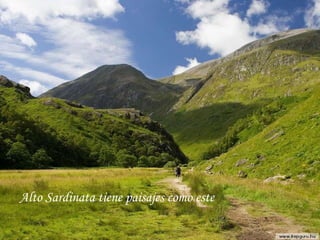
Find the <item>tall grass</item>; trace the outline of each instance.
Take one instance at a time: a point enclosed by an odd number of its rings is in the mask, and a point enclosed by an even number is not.
[[[76,194],[83,194],[98,195],[106,192],[113,195],[141,194],[152,195],[156,194],[168,196],[172,194],[171,190],[158,183],[159,180],[168,177],[170,173],[161,169],[90,169],[74,170],[62,169],[60,170],[18,171],[0,171],[0,239],[107,239],[131,239],[135,240],[146,239],[166,239],[170,238],[181,239],[208,239],[213,238],[219,240],[224,238],[223,234],[214,232],[217,222],[210,222],[203,211],[195,215],[193,211],[179,213],[181,209],[190,207],[168,202],[155,202],[154,204],[137,202],[130,202],[127,206],[124,202],[95,202],[91,203],[85,202],[57,202],[53,203],[37,202],[26,202],[19,204],[24,192],[34,192],[45,197],[50,192],[57,194],[66,194],[69,190]]]
[[[214,195],[215,197],[213,202],[208,204],[207,208],[200,208],[196,206],[191,204],[185,204],[185,206],[181,205],[184,209],[185,212],[192,212],[198,215],[202,215],[206,220],[206,224],[208,224],[214,228],[216,232],[227,229],[232,228],[232,226],[225,217],[228,205],[227,201],[224,194],[224,187],[220,184],[214,184],[210,181],[208,181],[207,177],[203,174],[199,172],[194,172],[192,173],[186,174],[184,178],[188,183],[191,188],[191,192],[195,195],[199,195],[204,194]]]

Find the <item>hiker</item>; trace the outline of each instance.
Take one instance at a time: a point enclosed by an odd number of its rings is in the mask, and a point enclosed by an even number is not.
[[[176,177],[180,177],[181,175],[181,169],[179,165],[178,165],[175,170]]]

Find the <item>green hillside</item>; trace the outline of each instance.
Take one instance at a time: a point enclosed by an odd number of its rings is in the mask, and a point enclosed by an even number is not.
[[[237,122],[254,114],[269,105],[277,102],[279,98],[286,102],[285,98],[295,98],[296,100],[284,109],[288,109],[313,92],[314,88],[320,81],[319,77],[320,63],[320,31],[303,29],[285,32],[273,35],[269,37],[249,44],[224,58],[202,64],[182,74],[161,80],[164,82],[181,85],[190,85],[188,89],[172,109],[176,110],[171,112],[163,119],[164,126],[172,133],[184,152],[192,159],[196,160],[201,159],[203,155],[216,142],[221,141],[229,129]],[[279,114],[272,117],[272,121],[268,121],[267,125],[278,118]],[[282,115],[286,110],[282,109]],[[260,126],[259,130],[264,129]]]
[[[295,178],[300,177],[305,177],[309,179],[316,179],[320,180],[320,147],[319,143],[320,135],[320,113],[319,109],[320,99],[320,91],[318,87],[312,96],[302,102],[293,108],[286,114],[264,129],[258,134],[247,141],[232,148],[226,153],[204,164],[213,164],[213,171],[228,174],[236,175],[241,171],[245,172],[249,177],[264,178],[277,175],[281,175]]]
[[[0,168],[40,168],[68,166],[122,166],[126,167],[141,166],[162,166],[169,162],[173,163],[185,163],[187,159],[174,142],[171,136],[157,123],[152,121],[149,117],[143,116],[140,112],[131,109],[119,111],[105,110],[98,110],[82,106],[82,105],[55,98],[45,98],[39,99],[31,97],[27,89],[13,83],[1,76],[0,96]]]

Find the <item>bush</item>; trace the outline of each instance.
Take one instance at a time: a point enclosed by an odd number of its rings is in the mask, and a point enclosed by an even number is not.
[[[110,166],[115,164],[116,157],[115,156],[111,148],[104,146],[106,147],[102,147],[99,153],[98,164],[101,166]]]
[[[6,157],[9,162],[10,162],[9,166],[11,166],[13,168],[30,168],[32,167],[31,156],[25,144],[24,144],[20,142],[16,142],[12,144],[10,150],[7,152]]]
[[[39,169],[43,168],[47,168],[52,164],[53,160],[47,153],[45,150],[46,149],[39,149],[33,154],[32,159],[32,164],[34,168],[39,168]]]
[[[128,168],[129,167],[133,167],[137,165],[137,158],[134,156],[126,153],[122,153],[121,150],[119,154],[118,152],[117,159],[118,163],[120,166]]]

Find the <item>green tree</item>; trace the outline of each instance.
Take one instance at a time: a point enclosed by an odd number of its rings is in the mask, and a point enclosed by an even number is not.
[[[115,156],[111,148],[107,146],[103,146],[105,147],[102,147],[99,153],[98,164],[101,166],[110,166],[115,164],[116,157]]]
[[[148,159],[150,166],[153,167],[163,167],[161,166],[160,166],[159,161],[160,159],[158,157],[154,156],[149,156]]]
[[[33,167],[41,169],[42,168],[48,168],[53,161],[53,159],[47,154],[46,150],[41,148],[42,149],[38,149],[32,156],[32,163]]]
[[[137,165],[137,158],[135,156],[125,153],[122,152],[122,151],[119,151],[118,155],[117,153],[117,161],[120,166],[125,167],[133,167]]]
[[[31,155],[28,150],[25,144],[24,144],[20,142],[16,142],[12,144],[10,149],[9,150],[6,155],[7,160],[9,161],[12,168],[31,168],[32,164],[31,159]]]
[[[139,166],[137,167],[149,167],[150,165],[149,160],[147,156],[142,156],[140,157],[139,157],[137,165]]]

